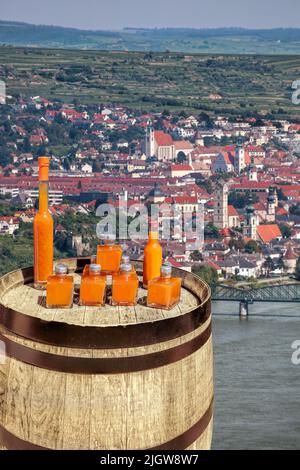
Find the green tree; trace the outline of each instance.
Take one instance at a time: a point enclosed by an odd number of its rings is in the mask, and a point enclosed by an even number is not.
[[[283,238],[290,238],[291,234],[291,228],[286,224],[282,223],[278,225],[280,226],[279,227],[282,234]]]
[[[243,240],[240,238],[236,239],[231,239],[229,242],[229,247],[238,250],[243,250],[245,248],[245,244]]]
[[[255,240],[249,240],[245,246],[245,252],[248,253],[257,253],[261,251],[261,249]]]
[[[219,239],[219,231],[217,227],[212,224],[214,223],[210,222],[205,226],[204,231],[204,237],[207,239],[211,239],[209,238],[215,239]]]
[[[292,205],[289,210],[289,212],[293,215],[295,215],[300,216],[300,203],[294,205]]]
[[[232,191],[229,195],[228,200],[228,204],[232,205],[236,208],[244,208],[251,203],[252,204],[258,202],[259,199],[256,194],[251,194],[248,191],[244,193],[239,193]]]
[[[191,253],[190,257],[192,261],[202,261],[203,258],[202,255],[199,250],[196,250]]]
[[[271,257],[267,257],[263,265],[269,275],[269,272],[274,270],[275,269],[275,265]]]
[[[218,279],[218,274],[216,269],[211,266],[206,265],[202,265],[204,266],[197,267],[193,272],[210,285],[213,285],[217,283]]]

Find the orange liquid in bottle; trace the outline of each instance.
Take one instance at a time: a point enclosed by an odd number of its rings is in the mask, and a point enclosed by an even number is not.
[[[45,157],[39,157],[39,209],[34,219],[33,227],[34,233],[34,284],[36,288],[45,288],[48,278],[53,272],[53,219],[48,209],[48,184],[49,162],[49,158]]]
[[[181,282],[180,278],[171,277],[171,269],[168,267],[164,273],[164,267],[163,265],[162,270],[160,277],[152,280],[148,284],[148,288],[147,305],[152,307],[169,310],[180,302]]]
[[[160,276],[160,271],[162,264],[162,248],[159,242],[158,237],[158,231],[149,231],[149,238],[148,242],[145,247],[144,251],[143,274],[143,284],[146,289],[149,281]]]
[[[100,266],[92,264],[89,270],[89,274],[85,276],[82,280],[80,288],[80,297],[79,304],[87,306],[100,306],[104,305],[105,301],[106,283],[106,277],[101,276]],[[95,266],[98,266],[99,269],[96,269]]]
[[[56,273],[48,278],[47,287],[46,300],[47,308],[71,308],[73,303],[73,296],[74,286],[73,277],[66,274],[68,269],[62,265],[58,265],[56,268]],[[63,272],[59,272],[60,269]]]
[[[137,300],[138,282],[137,276],[132,274],[132,267],[129,263],[128,265],[121,265],[120,273],[113,275],[112,290],[112,305],[129,306],[136,305]],[[124,266],[129,266],[125,269]]]
[[[115,273],[119,271],[122,254],[122,250],[121,246],[116,244],[111,240],[105,240],[104,245],[97,245],[97,264],[101,265],[101,270],[106,273]]]

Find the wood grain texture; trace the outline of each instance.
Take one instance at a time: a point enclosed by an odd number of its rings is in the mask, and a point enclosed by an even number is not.
[[[39,318],[46,321],[55,321],[70,324],[88,326],[110,326],[142,323],[148,321],[153,321],[168,317],[176,317],[188,311],[187,307],[192,308],[200,304],[196,296],[186,289],[182,289],[182,294],[179,307],[176,307],[170,312],[159,309],[149,308],[143,305],[138,304],[135,308],[120,308],[119,310],[114,307],[107,304],[103,307],[90,307],[80,306],[74,302],[72,309],[47,309],[45,305],[45,292],[34,289],[32,284],[22,284],[15,287],[7,289],[0,297],[0,301],[3,306],[27,315]],[[140,300],[145,298],[147,291],[139,287],[138,296]],[[75,274],[78,279],[81,278]]]
[[[12,434],[33,444],[52,449],[94,449],[98,450],[123,449],[149,449],[170,441],[185,433],[198,422],[210,406],[213,395],[212,352],[211,336],[199,349],[183,358],[159,367],[130,373],[96,374],[77,374],[57,372],[30,365],[10,357],[4,365],[0,365],[0,423]],[[42,319],[85,326],[96,326],[101,327],[148,323],[161,319],[179,317],[205,303],[210,303],[209,290],[199,279],[188,273],[178,271],[188,289],[184,289],[180,304],[170,312],[157,309],[150,309],[139,303],[135,308],[123,307],[115,308],[107,306],[101,310],[76,306],[71,310],[46,310],[40,293],[24,282],[30,282],[30,271],[18,271],[0,279],[0,303],[5,306]],[[27,339],[10,332],[0,325],[0,333],[16,343],[54,355],[73,357],[104,358],[118,358],[142,356],[157,352],[170,350],[200,336],[207,328],[212,320],[209,316],[202,324],[191,331],[167,341],[158,341],[148,345],[138,347],[91,349],[64,347],[46,344]],[[212,419],[206,429],[188,448],[193,450],[210,448],[212,433]],[[146,292],[141,288],[138,295],[142,299]],[[74,273],[77,285],[80,278],[78,274]],[[72,259],[70,266],[75,270]]]

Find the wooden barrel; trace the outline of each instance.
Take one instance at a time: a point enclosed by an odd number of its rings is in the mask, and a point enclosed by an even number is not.
[[[112,307],[108,305],[102,308],[80,307],[75,303],[72,309],[45,309],[45,292],[34,290],[32,267],[11,272],[0,279],[0,345],[7,350],[0,363],[0,449],[29,449],[154,450],[210,449],[212,434],[213,392],[211,318],[210,288],[196,276],[174,268],[176,275],[181,277],[183,282],[181,303],[170,311],[166,311],[147,308],[143,303],[146,291],[139,288],[139,304],[135,307]],[[74,271],[75,283],[78,289],[82,266],[86,260],[69,260],[70,269]]]

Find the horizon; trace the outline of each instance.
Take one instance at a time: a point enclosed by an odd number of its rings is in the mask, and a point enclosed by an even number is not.
[[[181,26],[154,26],[150,27],[136,26],[124,26],[120,28],[111,28],[107,29],[103,28],[99,29],[89,28],[82,28],[75,26],[66,26],[58,24],[36,23],[24,21],[14,20],[8,20],[0,18],[0,23],[5,23],[20,24],[32,26],[43,27],[50,27],[68,29],[72,29],[86,31],[99,32],[103,31],[112,32],[119,32],[127,30],[139,30],[143,31],[164,30],[196,30],[202,31],[209,30],[207,31],[222,30],[237,30],[247,31],[278,30],[287,30],[291,29],[296,30],[300,30],[300,26],[290,26],[292,27],[285,26],[267,27],[263,28],[259,27],[246,27],[237,25],[231,26],[203,27]]]
[[[113,0],[108,4],[102,0],[87,0],[84,4],[78,0],[66,0],[62,2],[58,0],[52,0],[51,4],[47,3],[41,6],[41,2],[37,0],[29,0],[25,3],[21,0],[12,0],[2,6],[1,16],[4,21],[20,22],[37,25],[54,26],[94,31],[103,30],[112,31],[126,28],[149,29],[163,29],[168,28],[181,29],[207,29],[230,28],[258,29],[299,28],[297,19],[300,15],[300,5],[298,0],[286,0],[283,6],[281,0],[252,0],[251,4],[244,5],[238,0],[229,0],[221,2],[217,0],[187,0],[183,3],[172,0],[165,0],[162,4],[161,0],[153,0],[149,3],[144,3],[139,0]]]

